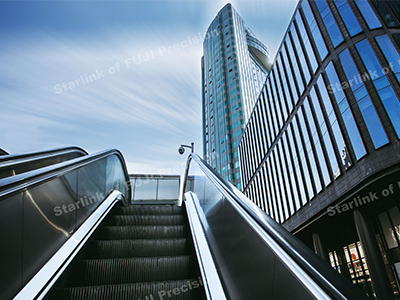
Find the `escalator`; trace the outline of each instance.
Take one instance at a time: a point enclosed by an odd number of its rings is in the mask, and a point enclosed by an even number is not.
[[[193,247],[184,207],[180,207],[168,205],[136,205],[134,206],[120,206],[113,210],[83,251],[80,258],[66,271],[66,277],[61,279],[59,284],[44,299],[160,299],[181,296],[174,299],[205,299],[204,293],[201,287],[202,283]]]
[[[121,153],[116,150],[107,150],[99,153],[80,157],[10,177],[0,179],[0,233],[4,247],[0,247],[0,261],[4,271],[0,273],[0,299],[133,299],[138,300],[173,299],[242,299],[369,299],[327,264],[216,173],[196,154],[190,154],[185,174],[182,178],[178,205],[161,204],[157,205],[131,203],[131,187],[124,160]]]

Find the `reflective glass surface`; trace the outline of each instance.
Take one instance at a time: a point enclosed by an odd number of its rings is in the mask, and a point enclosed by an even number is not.
[[[333,133],[335,138],[335,143],[341,157],[342,164],[346,170],[348,168],[351,166],[351,159],[348,153],[347,147],[343,138],[343,136],[337,120],[336,114],[334,110],[327,91],[326,86],[323,80],[322,76],[320,76],[317,81],[318,86],[322,100],[323,105],[325,108],[329,121]],[[336,178],[336,173],[335,176]]]
[[[325,70],[329,80],[328,90],[330,94],[334,95],[336,101],[343,119],[346,129],[351,141],[355,155],[358,160],[366,154],[366,151],[357,126],[355,122],[354,117],[349,107],[347,99],[344,93],[340,82],[333,65],[331,61]]]
[[[387,66],[383,67],[377,58],[371,46],[367,40],[364,40],[356,44],[356,47],[359,52],[362,59],[366,67],[369,71],[374,84],[383,103],[395,130],[399,138],[400,136],[400,104],[399,99],[389,82],[386,73],[391,70]],[[395,56],[393,51],[389,51],[392,53],[392,58],[398,58]],[[393,62],[393,67],[395,64]],[[388,43],[385,44],[389,45]]]
[[[382,27],[382,26],[379,20],[375,14],[367,0],[355,0],[355,2],[361,13],[369,28],[369,29],[373,29]]]
[[[350,35],[351,36],[353,36],[361,32],[362,30],[350,6],[349,5],[347,0],[335,0],[335,4],[343,20]]]
[[[375,147],[378,148],[388,143],[389,141],[387,137],[380,119],[372,102],[363,83],[359,80],[354,79],[361,78],[358,70],[354,62],[348,49],[346,49],[338,55],[345,73],[348,79],[348,83],[350,87],[353,92],[367,127]],[[357,82],[357,84],[352,84],[352,82]]]
[[[303,2],[302,0],[302,8],[314,40],[321,59],[322,61],[327,56],[328,52],[323,38],[320,31],[319,27],[318,27],[311,9],[308,1],[304,0]]]
[[[324,186],[327,186],[330,182],[330,178],[325,158],[319,138],[314,118],[308,98],[306,98],[303,105],[304,105],[305,110],[312,138],[318,159],[320,167],[322,173],[322,177]]]
[[[324,0],[317,0],[319,1],[315,1],[324,23],[332,42],[335,47],[339,45],[343,40],[343,37],[340,31],[329,7],[327,2]]]
[[[315,73],[318,67],[318,65],[317,61],[315,57],[315,54],[312,47],[306,31],[304,25],[303,21],[300,15],[299,10],[296,14],[296,20],[300,33],[300,39],[302,40],[306,50],[305,53],[308,57],[312,69],[312,73]]]
[[[304,82],[300,72],[299,65],[297,59],[295,55],[294,49],[291,41],[289,37],[289,35],[286,39],[286,42],[289,56],[292,63],[293,68],[295,77],[299,90],[299,92],[300,96],[303,92],[305,88]]]

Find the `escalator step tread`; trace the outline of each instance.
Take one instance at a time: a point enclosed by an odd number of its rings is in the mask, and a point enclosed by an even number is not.
[[[185,219],[183,215],[115,215],[115,221],[117,226],[140,225],[185,225]]]
[[[63,289],[64,295],[63,299],[67,300],[71,299],[78,300],[107,300],[111,299],[128,300],[154,300],[158,299],[185,300],[200,300],[204,299],[203,283],[201,278],[192,278],[190,279],[156,282],[133,283],[123,284],[104,285],[94,286],[75,287]]]
[[[76,272],[77,276],[72,284],[80,286],[89,285],[117,284],[124,283],[169,280],[177,280],[196,276],[195,261],[192,256],[186,255],[185,256],[163,257],[120,258],[115,259],[95,259],[81,261]]]
[[[121,207],[122,211],[124,215],[182,215],[184,212],[184,208],[185,207],[181,206],[157,205],[133,205],[129,206]]]
[[[179,239],[155,239],[125,240],[101,240],[95,241],[91,244],[90,257],[93,258],[118,258],[137,257],[160,256],[173,256],[189,254],[190,249],[186,238],[181,238]]]
[[[185,237],[188,233],[188,229],[187,225],[178,225],[156,226],[157,225],[149,226],[106,226],[102,231],[99,236],[99,238],[106,239],[142,239],[149,238],[147,239],[170,238],[180,238]]]

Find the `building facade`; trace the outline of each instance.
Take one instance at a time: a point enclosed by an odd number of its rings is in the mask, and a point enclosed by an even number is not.
[[[245,25],[243,20],[231,4],[227,4],[220,11],[209,27],[205,36],[203,47],[204,54],[201,61],[202,67],[203,123],[203,141],[204,159],[226,179],[241,189],[241,184],[238,151],[238,145],[246,123],[261,90],[269,68],[268,50]]]
[[[368,0],[301,0],[298,5],[273,63],[265,84],[252,112],[239,145],[243,189],[246,195],[273,218],[311,247],[334,268],[366,292],[373,299],[400,299],[400,93],[400,1]]]

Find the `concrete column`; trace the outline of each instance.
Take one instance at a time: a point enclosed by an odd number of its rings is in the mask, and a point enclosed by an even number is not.
[[[314,252],[323,259],[329,263],[329,258],[326,250],[324,246],[321,241],[320,236],[318,233],[313,233],[312,238],[313,240]]]
[[[374,232],[371,227],[368,223],[363,213],[357,210],[355,210],[353,214],[355,224],[357,231],[359,237],[363,247],[366,260],[368,266],[377,300],[390,300],[395,299],[389,281],[381,254],[375,237]]]

